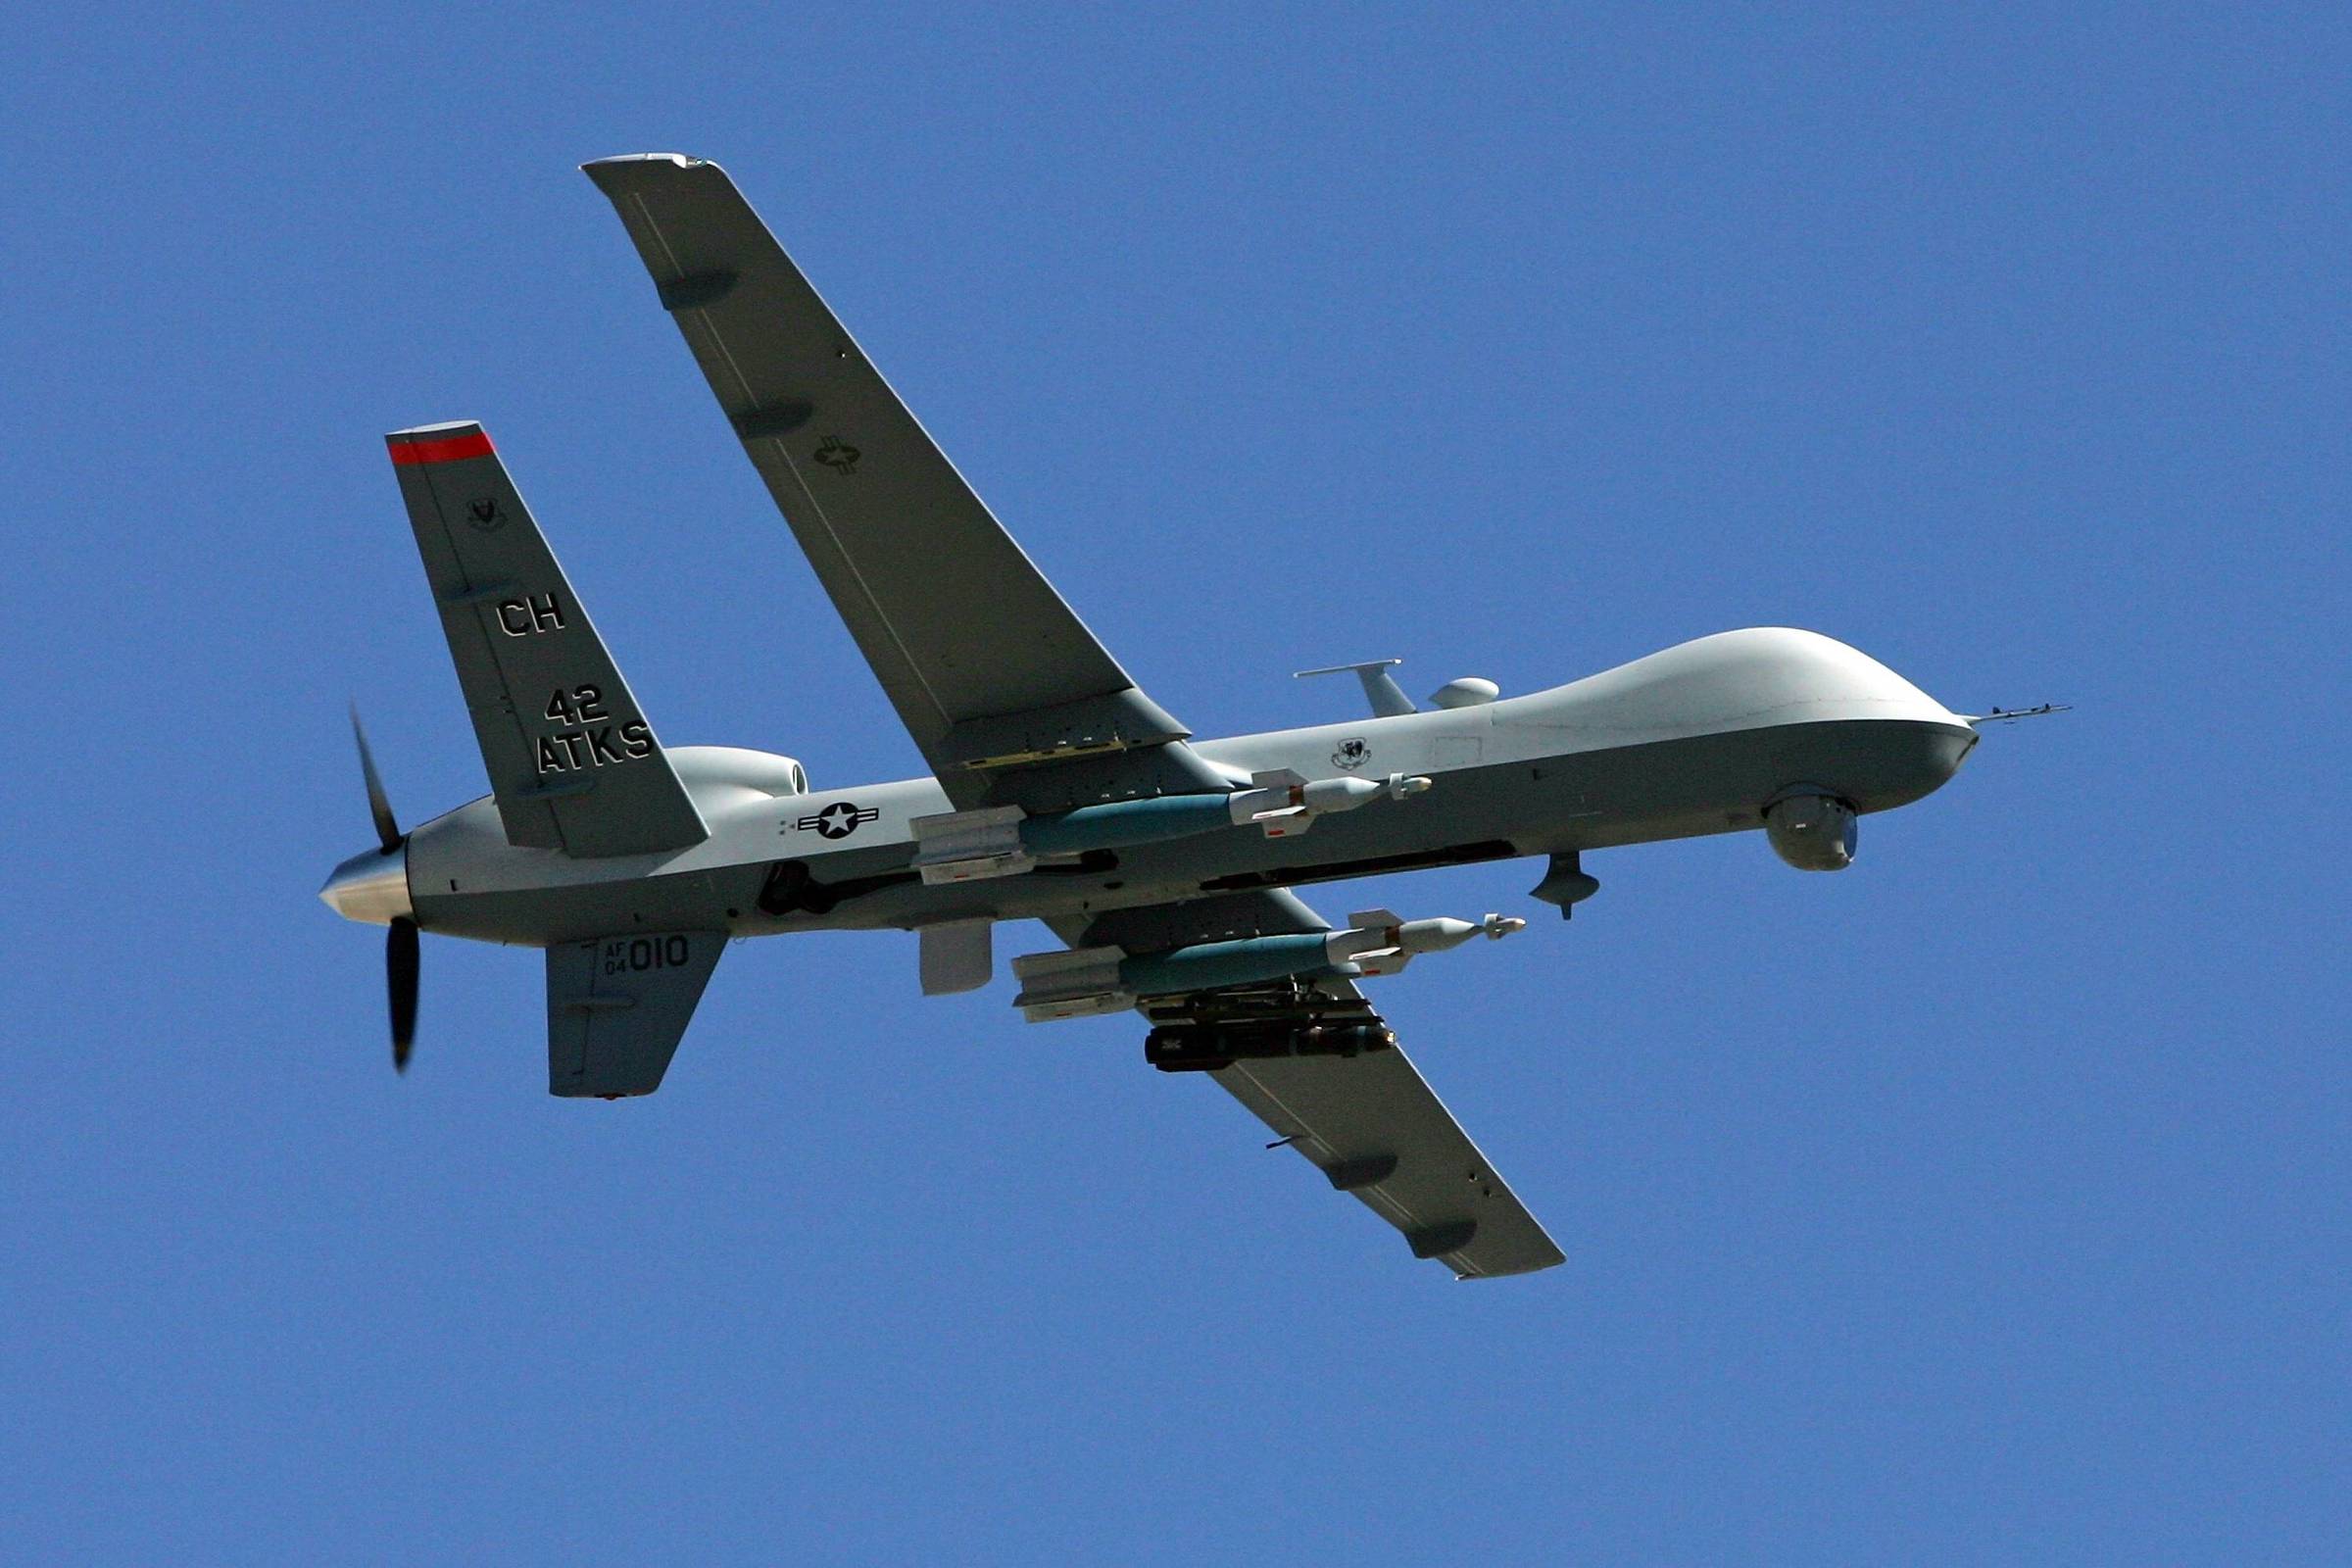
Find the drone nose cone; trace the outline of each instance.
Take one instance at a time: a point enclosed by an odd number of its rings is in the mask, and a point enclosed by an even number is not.
[[[414,918],[408,883],[407,849],[405,842],[391,852],[368,850],[339,864],[318,893],[322,901],[344,918],[363,923],[386,925],[396,918]]]

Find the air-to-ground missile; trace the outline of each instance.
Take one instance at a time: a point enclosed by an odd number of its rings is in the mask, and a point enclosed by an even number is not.
[[[1022,874],[1047,858],[1117,849],[1198,835],[1254,823],[1271,839],[1303,833],[1317,816],[1354,809],[1381,799],[1400,799],[1426,791],[1432,782],[1425,776],[1392,774],[1385,780],[1340,777],[1311,781],[1286,768],[1251,774],[1251,787],[1227,793],[1175,796],[1102,804],[1035,817],[1015,806],[918,817],[911,824],[918,846],[912,862],[928,885]]]
[[[1292,978],[1363,978],[1398,973],[1415,956],[1456,948],[1479,934],[1495,940],[1525,927],[1525,920],[1493,912],[1477,922],[1443,917],[1406,920],[1386,908],[1355,913],[1347,929],[1243,938],[1132,955],[1110,946],[1016,957],[1012,967],[1023,988],[1014,1000],[1030,1022],[1120,1011],[1147,997],[1175,995]]]

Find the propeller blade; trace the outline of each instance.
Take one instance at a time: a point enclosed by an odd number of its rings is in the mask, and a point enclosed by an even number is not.
[[[389,923],[386,953],[389,1009],[395,1070],[404,1073],[412,1052],[417,1014],[419,984],[419,934],[416,922],[400,916]]]
[[[382,851],[387,855],[399,847],[402,836],[379,775],[354,702],[351,708],[351,721],[362,763],[371,815]]]

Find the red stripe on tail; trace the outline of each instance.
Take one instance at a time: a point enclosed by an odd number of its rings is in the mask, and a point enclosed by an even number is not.
[[[493,456],[494,449],[485,431],[478,430],[467,434],[444,439],[405,441],[391,438],[388,443],[391,460],[397,466],[434,464]]]

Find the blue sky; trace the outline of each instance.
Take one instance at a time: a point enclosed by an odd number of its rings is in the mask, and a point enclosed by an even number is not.
[[[10,220],[0,227],[10,560],[0,1184],[0,1555],[18,1560],[411,1561],[2322,1561],[2348,1539],[2344,939],[2347,24],[2340,8],[1319,9],[237,8],[233,17],[89,5],[12,24]],[[487,423],[663,737],[786,751],[825,783],[910,775],[919,764],[705,392],[581,160],[673,146],[722,161],[1006,524],[1164,706],[1211,735],[1337,717],[1355,694],[1289,670],[1396,654],[1415,693],[1467,673],[1524,692],[1727,626],[1794,623],[1854,642],[1958,710],[2070,700],[2071,716],[1993,732],[1943,794],[1867,824],[1854,870],[1800,877],[1748,835],[1592,856],[1605,890],[1572,923],[1415,968],[1381,998],[1426,1072],[1570,1254],[1545,1276],[1457,1287],[1284,1153],[1211,1085],[1145,1070],[1132,1021],[1022,1026],[1008,991],[922,1000],[907,936],[823,937],[731,949],[662,1094],[614,1106],[547,1098],[536,956],[428,939],[418,1061],[396,1081],[382,1041],[380,941],[313,902],[323,872],[369,838],[342,705],[360,699],[405,821],[484,788],[379,435],[456,416]],[[1421,913],[1531,913],[1532,862],[1330,890]]]

